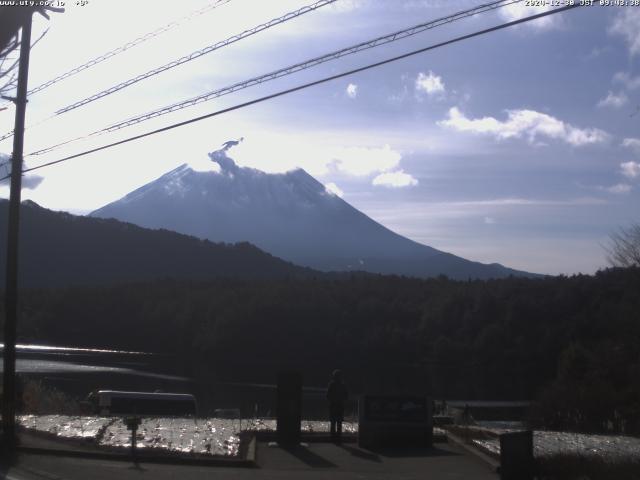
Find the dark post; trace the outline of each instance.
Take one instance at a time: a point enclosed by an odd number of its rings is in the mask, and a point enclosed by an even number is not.
[[[136,451],[137,443],[137,433],[138,427],[141,423],[141,417],[128,417],[123,420],[127,427],[127,429],[131,431],[131,454],[134,461],[137,461],[136,455],[137,449]]]
[[[277,441],[279,445],[296,445],[300,444],[301,432],[302,400],[302,376],[300,372],[281,372],[278,374],[277,387]]]
[[[131,431],[131,452],[132,458],[136,458],[137,435],[137,430],[138,426],[134,423],[132,426]]]
[[[5,314],[4,335],[2,417],[5,448],[14,449],[16,442],[15,419],[16,395],[16,380],[15,375],[16,353],[15,349],[16,339],[17,305],[19,215],[20,211],[25,115],[27,99],[27,90],[32,18],[32,10],[24,9],[26,13],[21,33],[20,53],[16,105],[9,206],[5,298]]]
[[[522,431],[520,432],[513,432],[500,435],[500,459],[501,463],[500,470],[501,480],[533,480],[535,465],[533,454],[533,431]]]

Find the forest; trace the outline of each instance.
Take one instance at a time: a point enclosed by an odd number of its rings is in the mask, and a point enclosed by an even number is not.
[[[514,278],[486,281],[452,281],[443,276],[426,280],[364,274],[292,276],[267,280],[224,278],[207,281],[163,280],[118,285],[25,290],[20,300],[19,342],[146,351],[173,355],[178,370],[202,383],[217,381],[272,382],[278,369],[295,368],[302,371],[307,385],[323,386],[332,368],[342,368],[354,392],[425,392],[437,398],[534,400],[531,420],[547,427],[583,431],[640,433],[640,267],[606,269],[594,275],[559,276],[536,279]]]
[[[25,288],[100,285],[105,285],[123,282],[148,281],[165,277],[176,279],[203,280],[219,277],[248,278],[271,278],[308,275],[312,270],[297,266],[273,256],[246,242],[232,244],[216,243],[166,230],[153,230],[114,220],[78,216],[46,209],[29,200],[22,203],[21,216],[19,261],[20,269],[20,285]],[[0,252],[6,252],[8,202],[0,198]],[[6,254],[0,256],[0,272],[6,269]],[[5,277],[0,274],[0,287],[4,285]]]

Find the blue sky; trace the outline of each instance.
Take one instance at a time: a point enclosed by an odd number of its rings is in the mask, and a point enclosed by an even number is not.
[[[640,190],[640,74],[640,7],[586,7],[447,47],[140,141],[38,171],[42,181],[32,178],[22,195],[50,208],[85,213],[114,200],[185,161],[200,169],[211,168],[206,154],[230,138],[246,138],[230,152],[239,164],[274,172],[303,167],[348,202],[395,231],[423,243],[475,260],[543,273],[591,273],[607,265],[603,245],[613,230],[638,220]],[[350,45],[484,3],[470,0],[338,0],[335,4],[273,28],[26,131],[26,152],[89,132],[106,124]],[[306,4],[299,0],[234,0],[30,98],[27,123],[36,123],[59,108],[185,54]],[[204,1],[163,2],[90,0],[83,8],[73,4],[49,22],[37,18],[34,31],[50,30],[32,52],[31,87],[208,3]],[[477,16],[251,88],[90,141],[79,142],[43,156],[27,157],[29,167],[97,145],[198,115],[539,11],[520,4]],[[13,110],[0,111],[0,129],[11,130]],[[0,143],[0,152],[11,153],[10,139]]]

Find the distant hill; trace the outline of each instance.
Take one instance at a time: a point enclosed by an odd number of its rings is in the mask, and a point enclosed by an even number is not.
[[[395,233],[370,218],[331,192],[304,170],[298,169],[282,174],[270,174],[254,169],[240,167],[226,154],[234,142],[227,142],[222,149],[208,154],[213,163],[211,171],[195,171],[185,164],[130,193],[124,197],[91,213],[93,217],[114,218],[150,228],[163,228],[216,241],[232,242],[247,241],[272,254],[297,264],[324,271],[362,271],[423,277],[431,277],[443,274],[455,279],[477,278],[482,279],[534,275],[508,268],[496,263],[486,264],[470,261],[416,242]]]
[[[119,221],[85,217],[45,209],[30,201],[22,203],[20,239],[20,283],[26,287],[92,285],[166,278],[201,280],[223,277],[242,278],[280,278],[305,274],[309,271],[274,257],[247,243],[231,245],[216,243],[164,230],[151,230]],[[0,199],[0,285],[4,284],[6,249],[8,201]]]

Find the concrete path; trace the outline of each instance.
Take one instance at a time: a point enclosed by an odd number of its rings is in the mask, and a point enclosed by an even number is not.
[[[270,447],[265,442],[257,445],[257,468],[243,468],[140,463],[136,465],[123,461],[77,458],[37,454],[21,454],[16,465],[0,470],[0,479],[15,480],[119,480],[174,479],[178,480],[205,479],[230,479],[234,480],[257,479],[312,479],[316,480],[369,479],[437,479],[498,480],[497,476],[488,465],[456,448],[445,443],[439,444],[430,449],[374,452],[360,449],[354,444],[337,445],[326,443],[312,443],[305,447],[289,449]]]

